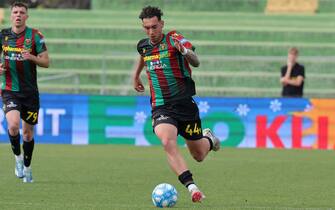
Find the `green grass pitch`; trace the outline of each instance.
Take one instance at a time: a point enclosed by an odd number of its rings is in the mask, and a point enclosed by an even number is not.
[[[177,178],[170,170],[161,147],[145,147],[102,145],[79,146],[63,145],[36,145],[33,161],[33,172],[35,183],[31,184],[25,184],[13,175],[14,160],[10,150],[10,146],[6,144],[0,144],[0,209],[113,209],[117,210],[130,209],[154,209],[151,199],[151,193],[155,185],[164,182],[173,184],[179,192],[178,202],[174,209],[206,209],[211,210],[220,209],[335,209],[335,155],[334,151],[288,150],[228,149],[224,149],[219,152],[210,154],[203,163],[197,163],[192,160],[186,149],[181,148],[194,175],[195,181],[207,196],[206,200],[202,203],[193,204],[186,189],[178,183]]]

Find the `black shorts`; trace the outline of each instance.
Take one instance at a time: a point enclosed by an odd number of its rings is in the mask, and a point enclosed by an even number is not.
[[[29,124],[34,125],[38,124],[38,114],[40,106],[39,101],[39,94],[37,93],[27,93],[25,94],[17,92],[3,90],[1,94],[2,98],[3,106],[3,110],[5,114],[9,112],[9,111],[16,110],[20,112],[20,118]]]
[[[203,138],[201,123],[199,115],[199,110],[195,102],[192,98],[184,99],[167,103],[167,104],[156,107],[152,110],[153,128],[160,124],[165,123],[174,125],[178,130],[178,134],[188,140],[199,140]]]

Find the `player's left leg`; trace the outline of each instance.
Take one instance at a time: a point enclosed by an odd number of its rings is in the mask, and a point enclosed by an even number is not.
[[[23,182],[27,182],[28,183],[33,182],[33,178],[31,169],[30,164],[31,166],[31,161],[33,154],[35,141],[34,143],[34,125],[32,125],[24,121],[22,121],[23,145],[23,157],[24,167],[23,171],[24,175]]]
[[[178,103],[174,108],[175,108],[174,112],[179,114],[177,115],[178,123],[178,132],[186,141],[186,143],[191,154],[194,159],[199,162],[203,161],[207,155],[211,150],[218,151],[220,147],[220,143],[219,139],[214,136],[210,129],[206,129],[202,130],[202,123],[199,114],[199,110],[197,105],[193,98],[187,98],[182,103]]]
[[[184,137],[189,150],[192,156],[196,161],[201,162],[203,161],[211,150],[216,151],[218,151],[220,147],[220,143],[219,139],[214,136],[210,129],[205,129],[202,132],[201,121],[199,117],[196,117],[198,118],[192,121],[179,121],[179,134]]]
[[[188,146],[189,151],[194,159],[198,162],[202,162],[206,157],[208,154],[210,150],[211,152],[212,145],[207,138],[201,138],[201,139],[194,141],[196,140],[186,140],[187,148]]]
[[[22,107],[21,117],[22,121],[22,126],[23,148],[23,159],[24,167],[23,171],[24,175],[23,182],[27,182],[28,183],[33,182],[33,178],[31,168],[31,161],[33,154],[35,141],[34,140],[34,126],[38,123],[39,98],[34,95],[32,96],[24,98],[26,99]]]
[[[34,125],[32,125],[24,121],[22,121],[23,138],[23,142],[24,160],[24,177],[23,181],[29,183],[33,182],[31,166],[31,162],[34,148]]]
[[[204,135],[201,126],[201,122],[200,118],[195,119],[197,120],[191,121],[178,121],[179,127],[178,125],[179,134],[185,138],[187,146],[191,154],[195,160],[199,162],[203,161],[208,154],[210,150],[218,151],[220,143],[218,139],[213,135],[208,135],[211,134],[210,130],[204,130]],[[206,197],[204,195],[196,186],[191,186],[192,189],[190,190],[193,202],[199,202]]]
[[[22,103],[22,109],[21,113],[22,125],[23,146],[24,158],[24,177],[23,182],[27,182],[28,183],[33,182],[32,174],[31,163],[34,147],[34,127],[38,122],[39,102],[39,98],[38,94],[34,93],[30,95],[27,95],[23,98],[21,99]]]
[[[209,152],[210,151],[218,151],[220,148],[220,140],[212,133],[210,129],[206,128],[208,129],[204,129],[203,133],[203,137],[197,140],[194,140],[186,139],[186,143],[190,152],[192,156],[196,161],[201,162],[205,159]]]

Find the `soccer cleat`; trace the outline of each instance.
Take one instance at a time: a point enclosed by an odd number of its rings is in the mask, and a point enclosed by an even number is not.
[[[213,146],[212,150],[214,151],[218,151],[220,148],[220,143],[221,145],[220,141],[213,133],[209,128],[207,128],[203,130],[203,135],[209,138],[211,141],[213,145]]]
[[[192,198],[192,202],[201,202],[205,197],[205,196],[200,190],[196,189],[197,190],[193,190],[191,193]]]
[[[23,168],[24,168],[23,164],[23,160],[21,159],[16,159],[15,168],[15,174],[18,178],[22,178],[24,177]]]
[[[24,171],[24,175],[23,180],[24,183],[32,183],[33,181],[32,175],[32,171],[30,167],[27,168],[26,166],[23,171]]]

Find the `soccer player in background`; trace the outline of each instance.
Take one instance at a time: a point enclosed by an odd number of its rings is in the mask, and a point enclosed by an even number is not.
[[[163,14],[161,10],[157,7],[148,6],[143,8],[139,17],[142,21],[143,28],[148,37],[139,41],[137,48],[140,55],[133,77],[135,90],[139,92],[144,92],[144,87],[140,78],[140,74],[145,65],[150,87],[153,125],[154,132],[161,141],[167,156],[168,162],[171,168],[176,174],[180,182],[187,187],[191,195],[193,202],[200,202],[204,197],[204,195],[195,184],[189,169],[177,146],[177,137],[179,133],[186,141],[187,146],[194,159],[199,162],[203,161],[210,150],[217,151],[220,147],[220,142],[209,129],[202,130],[198,107],[192,97],[195,93],[195,84],[191,77],[191,70],[190,65],[198,67],[200,63],[198,57],[194,51],[194,46],[178,32],[172,31],[166,34],[163,33],[164,21],[160,19]]]
[[[301,65],[297,62],[298,58],[299,52],[297,48],[290,48],[288,54],[287,65],[283,66],[281,69],[281,77],[280,81],[282,85],[283,89],[282,90],[282,96],[285,97],[301,97],[303,96],[303,92],[305,76],[305,69],[303,65]]]
[[[8,134],[13,152],[15,156],[16,163],[15,168],[15,175],[20,178],[23,178],[23,182],[33,182],[31,167],[31,162],[34,146],[34,125],[36,125],[38,120],[39,104],[39,93],[37,83],[37,79],[36,66],[47,68],[49,67],[49,58],[43,35],[37,30],[26,26],[26,21],[28,18],[28,8],[26,4],[19,2],[14,2],[11,7],[11,28],[1,29],[0,37],[2,48],[2,58],[0,66],[1,82],[1,93],[3,104],[3,110],[7,120],[8,130]],[[23,149],[23,156],[20,147],[20,119],[22,119]]]

